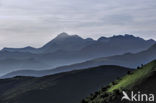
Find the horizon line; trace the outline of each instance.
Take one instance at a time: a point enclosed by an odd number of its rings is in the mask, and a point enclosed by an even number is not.
[[[114,34],[110,36],[103,36],[103,35],[99,37],[96,39],[95,39],[91,37],[85,37],[85,38],[81,36],[78,34],[64,32],[60,32],[62,33],[59,33],[53,38],[42,45],[38,47],[32,46],[31,45],[18,47],[11,47],[7,46],[9,47],[5,46],[0,49],[0,51],[4,49],[5,48],[16,48],[16,49],[20,48],[24,48],[31,47],[37,49],[42,47],[53,40],[58,36],[63,33],[67,34],[68,36],[72,36],[76,35],[83,39],[88,39],[89,38],[95,41],[97,41],[101,38],[103,37],[108,38],[120,36],[128,36],[126,35],[131,36],[132,36],[136,38],[140,38],[146,41],[151,40],[156,41],[156,40],[152,38],[150,39],[145,39],[144,37],[133,35],[135,34],[130,34],[126,33],[122,34]]]

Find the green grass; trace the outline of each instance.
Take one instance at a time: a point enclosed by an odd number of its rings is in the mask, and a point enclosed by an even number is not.
[[[127,88],[125,89],[133,87],[135,85],[139,82],[141,82],[141,80],[142,80],[150,75],[155,68],[156,70],[156,68],[153,67],[156,67],[156,61],[154,61],[144,66],[140,69],[136,70],[131,74],[124,76],[116,85],[112,85],[109,89],[108,87],[107,93],[108,92],[112,93],[113,91],[119,89],[117,90],[121,90],[123,88]]]
[[[116,97],[117,100],[120,99],[120,95],[122,90],[130,90],[136,86],[139,85],[145,81],[146,79],[147,78],[153,75],[154,71],[156,71],[156,60],[154,61],[153,61],[145,65],[138,69],[133,71],[134,72],[129,73],[120,79],[120,78],[116,80],[108,85],[102,88],[98,91],[88,97],[83,100],[87,101],[85,103],[111,103],[109,102],[115,100]],[[84,103],[85,102],[82,102],[80,103]]]

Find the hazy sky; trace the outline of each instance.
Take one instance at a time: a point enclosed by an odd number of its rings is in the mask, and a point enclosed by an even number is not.
[[[30,45],[31,46],[39,47],[53,38],[58,34],[62,32],[66,32],[70,34],[77,34],[85,38],[87,37],[91,37],[96,39],[101,36],[110,36],[119,34],[123,34],[127,33],[142,37],[146,39],[152,38],[156,40],[156,0],[0,0],[0,48],[5,47],[21,47]]]

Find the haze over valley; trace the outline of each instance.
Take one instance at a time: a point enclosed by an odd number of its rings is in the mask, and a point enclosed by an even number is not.
[[[155,58],[155,54],[154,53],[156,49],[155,45],[155,41],[153,39],[147,40],[142,39],[142,38],[127,34],[123,35],[118,35],[110,37],[100,37],[99,39],[95,40],[91,38],[84,39],[81,37],[77,35],[70,35],[66,33],[63,32],[50,41],[40,48],[35,48],[28,46],[29,47],[19,48],[6,48],[8,47],[3,48],[0,52],[0,74],[3,75],[7,73],[16,71],[20,70],[24,70],[25,71],[20,74],[16,73],[19,75],[26,75],[30,74],[32,76],[42,76],[43,74],[47,75],[42,71],[41,71],[42,73],[38,75],[35,75],[33,71],[26,73],[27,70],[44,70],[49,72],[46,73],[52,73],[51,74],[62,72],[69,71],[76,69],[78,69],[90,67],[102,65],[116,65],[123,66],[131,68],[135,68],[138,64],[145,63],[149,62]],[[151,54],[151,58],[144,59],[141,59],[146,57],[144,56],[150,56]],[[60,67],[64,69],[59,69],[57,68],[61,66],[66,66],[68,67]],[[135,56],[130,56],[132,55],[137,55]],[[66,65],[71,65],[69,67]],[[51,72],[48,70],[53,70]],[[124,60],[126,59],[127,61]]]

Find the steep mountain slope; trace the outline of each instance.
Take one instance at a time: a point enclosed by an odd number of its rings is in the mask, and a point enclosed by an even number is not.
[[[50,70],[36,71],[25,70],[23,71],[15,71],[7,74],[2,77],[5,78],[16,76],[18,75],[19,76],[42,76],[46,75],[51,74],[62,72],[69,71],[73,70],[86,68],[102,65],[118,65],[132,68],[136,68],[138,66],[142,64],[145,64],[155,59],[156,59],[156,44],[155,44],[148,49],[144,51],[137,53],[128,53],[121,55],[112,56],[108,57],[104,57],[91,60],[84,62],[71,65],[67,66],[58,67],[54,69]]]
[[[154,61],[152,61],[152,62],[145,65],[132,72],[130,72],[125,76],[120,79],[117,80],[111,83],[107,86],[83,100],[82,103],[122,103],[120,102],[127,103],[136,103],[136,101],[138,98],[134,101],[132,102],[126,100],[122,101],[121,100],[122,96],[122,91],[123,91],[127,92],[128,96],[132,90],[134,93],[138,93],[139,92],[147,94],[147,93],[151,94],[155,94],[156,92],[156,87],[155,89],[156,83],[156,60]],[[143,103],[147,103],[147,100],[146,102],[144,97],[143,101],[144,99]],[[151,103],[153,103],[152,101]],[[131,97],[130,98],[131,100]]]
[[[153,40],[145,40],[141,38],[130,35],[120,35],[107,38],[106,37],[102,37],[97,40],[94,40],[90,38],[86,39],[81,38],[77,35],[69,35],[66,33],[61,33],[55,38],[40,48],[27,47],[25,48],[4,48],[4,49],[0,51],[0,75],[4,75],[6,73],[13,72],[11,71],[23,70],[27,69],[28,70],[32,69],[35,70],[44,70],[54,68],[65,65],[69,65],[86,61],[100,57],[104,57],[108,56],[117,55],[128,52],[137,52],[145,49],[149,47],[155,43],[155,41]],[[33,65],[28,62],[27,63],[28,59],[36,61]],[[115,62],[116,65],[120,64],[120,62]],[[108,65],[111,62],[113,61],[108,61]],[[21,62],[23,63],[17,61],[25,61],[27,62]],[[94,66],[98,66],[96,65],[91,65]],[[14,65],[16,66],[12,66],[12,64]],[[81,67],[85,67],[87,66],[83,66]],[[41,66],[38,65],[41,64]],[[123,65],[126,66],[128,65]]]
[[[101,87],[114,80],[118,77],[120,77],[126,74],[130,69],[122,67],[116,66],[100,66],[98,67],[75,71],[68,72],[52,75],[42,77],[38,78],[30,77],[17,77],[6,79],[1,79],[0,82],[0,102],[5,103],[79,103],[81,99],[87,96],[90,92],[94,92],[96,89]]]

